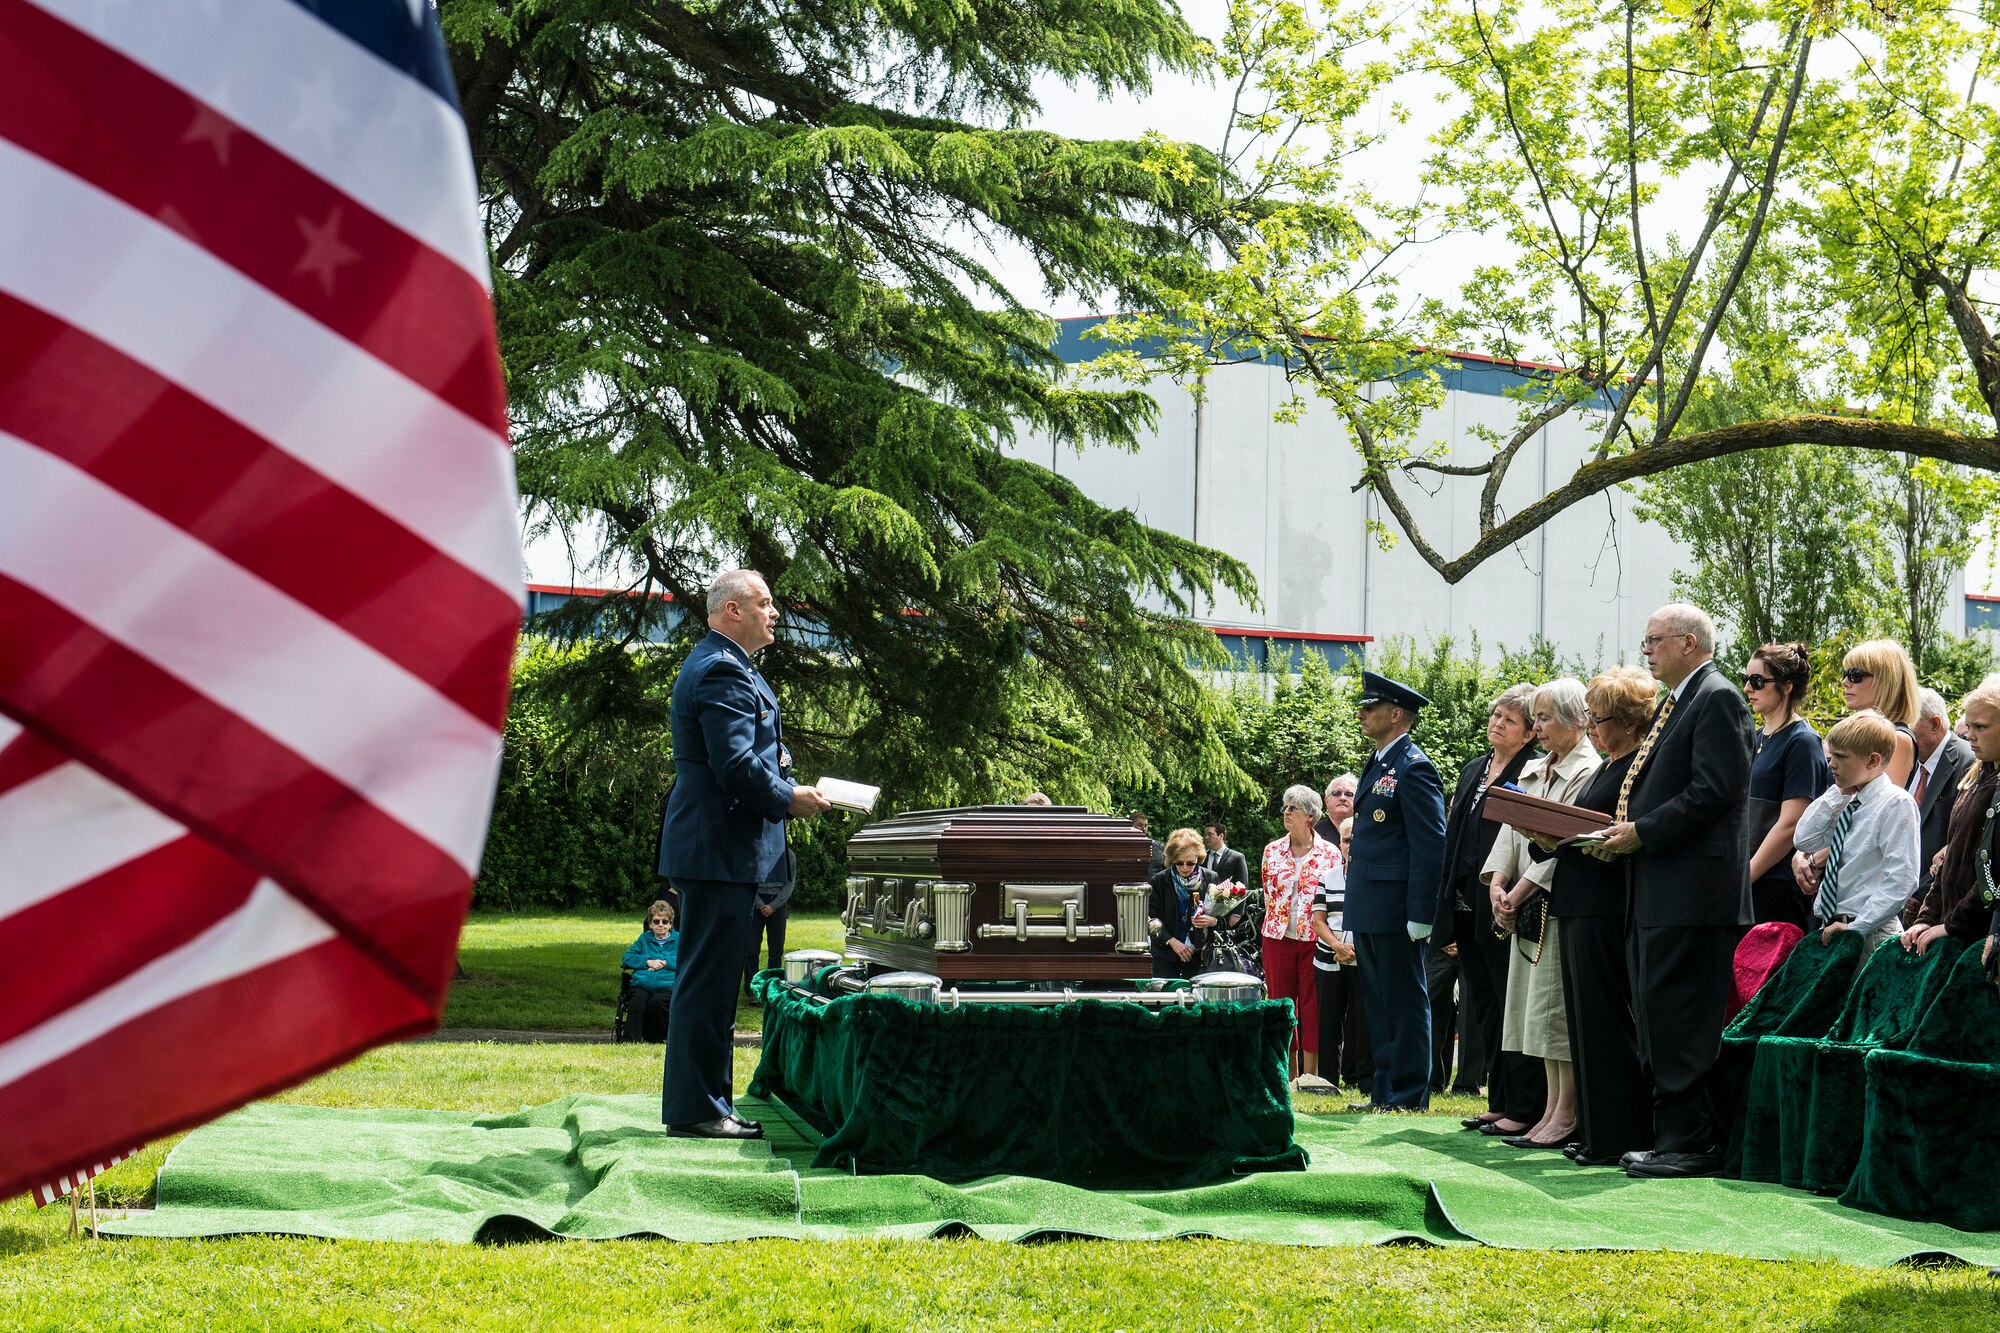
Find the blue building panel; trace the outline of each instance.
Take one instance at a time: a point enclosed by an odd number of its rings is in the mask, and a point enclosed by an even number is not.
[[[1965,628],[1968,633],[1977,631],[2000,632],[2000,597],[1986,595],[1968,594],[1965,598]]]

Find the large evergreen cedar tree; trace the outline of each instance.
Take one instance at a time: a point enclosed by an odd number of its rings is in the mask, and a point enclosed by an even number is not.
[[[1050,292],[1084,289],[1130,305],[1158,286],[1192,281],[1188,218],[1201,214],[1214,176],[1200,150],[1069,139],[1017,127],[1036,110],[1032,82],[1049,75],[1114,96],[1146,90],[1153,70],[1196,68],[1203,48],[1162,0],[519,0],[445,0],[441,7],[483,191],[521,484],[535,521],[607,541],[649,594],[665,592],[700,625],[707,576],[738,561],[765,571],[797,627],[761,660],[786,693],[789,739],[806,774],[837,754],[850,776],[892,783],[898,801],[1016,798],[1055,764],[1080,772],[1068,795],[1101,797],[1109,781],[1156,783],[1165,769],[1241,785],[1187,664],[1215,651],[1213,637],[1182,617],[1216,589],[1255,597],[1243,565],[1093,503],[1065,479],[1003,452],[1019,430],[1064,444],[1132,444],[1158,415],[1147,394],[1066,384],[1051,350],[1057,328],[1000,287],[986,267],[989,242],[1019,246],[1038,260]],[[593,613],[597,650],[541,679],[592,752],[648,781],[665,765],[664,692],[688,638],[661,653],[629,652],[660,603],[641,596]]]

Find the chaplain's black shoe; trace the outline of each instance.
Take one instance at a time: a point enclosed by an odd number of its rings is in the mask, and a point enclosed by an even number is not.
[[[1622,1154],[1618,1160],[1618,1165],[1625,1167],[1630,1167],[1638,1161],[1650,1155],[1650,1150],[1631,1150]]]
[[[1583,1144],[1570,1144],[1564,1148],[1564,1155],[1575,1164],[1588,1167],[1620,1167],[1622,1163],[1619,1158],[1590,1156],[1585,1150]]]
[[[1686,1153],[1653,1151],[1644,1154],[1636,1161],[1626,1166],[1626,1175],[1633,1178],[1693,1178],[1719,1175],[1721,1164],[1719,1155],[1713,1152]]]
[[[674,1137],[743,1141],[763,1138],[762,1128],[730,1117],[724,1117],[707,1121],[681,1125],[669,1125],[668,1135]]]
[[[761,1122],[739,1115],[732,1111],[727,1118],[742,1126],[754,1132],[761,1138],[762,1132]]]

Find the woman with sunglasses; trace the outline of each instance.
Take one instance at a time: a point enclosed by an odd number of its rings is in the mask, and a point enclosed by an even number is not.
[[[1841,676],[1842,697],[1850,713],[1873,709],[1884,717],[1896,728],[1895,752],[1889,762],[1887,776],[1895,786],[1907,788],[1916,766],[1916,748],[1913,727],[1918,718],[1919,687],[1913,663],[1902,645],[1892,640],[1880,639],[1857,643],[1843,658]],[[1794,851],[1791,862],[1795,883],[1810,900],[1816,896],[1828,853],[1824,850],[1810,856]]]
[[[1342,862],[1336,846],[1316,833],[1314,823],[1324,813],[1320,793],[1310,786],[1298,783],[1286,789],[1281,802],[1285,834],[1267,845],[1262,856],[1260,880],[1265,906],[1261,946],[1268,996],[1292,1000],[1296,1014],[1292,1067],[1295,1079],[1302,1073],[1318,1078],[1319,1033],[1318,992],[1313,961],[1315,939],[1310,922],[1314,901],[1330,871],[1339,875]]]
[[[656,900],[649,908],[642,933],[623,955],[622,965],[632,971],[627,985],[644,998],[642,1037],[646,1043],[661,1043],[666,1040],[674,987],[676,983],[679,939],[675,926],[675,910],[666,900]]]
[[[1749,870],[1755,923],[1788,922],[1803,931],[1809,929],[1811,901],[1800,891],[1792,872],[1793,832],[1807,805],[1825,790],[1831,779],[1820,735],[1801,714],[1810,678],[1809,654],[1806,644],[1763,644],[1748,661],[1741,681],[1747,702],[1762,721],[1761,733],[1754,740],[1749,806],[1751,858]]]
[[[1201,836],[1189,827],[1173,830],[1164,843],[1165,868],[1149,878],[1149,924],[1153,977],[1191,978],[1199,971],[1199,962],[1207,942],[1206,931],[1217,923],[1200,909],[1208,887],[1221,881],[1221,877],[1203,866],[1205,855]]]

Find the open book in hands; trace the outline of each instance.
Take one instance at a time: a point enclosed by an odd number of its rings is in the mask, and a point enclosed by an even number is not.
[[[880,793],[880,788],[831,777],[822,777],[813,785],[834,807],[861,813],[871,813]]]

